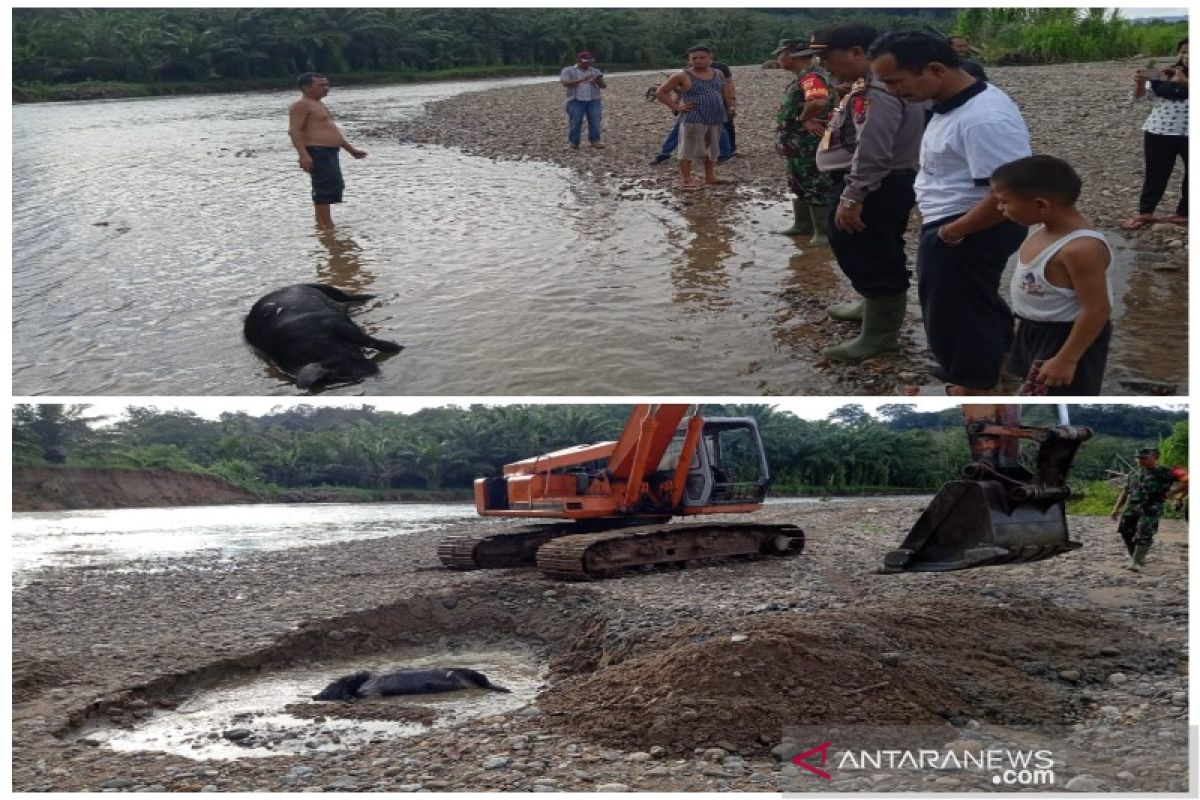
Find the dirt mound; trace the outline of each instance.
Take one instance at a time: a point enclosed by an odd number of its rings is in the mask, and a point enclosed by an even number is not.
[[[748,754],[779,742],[785,727],[848,724],[940,726],[965,723],[968,718],[1013,725],[1070,724],[1079,711],[1059,671],[1075,682],[1100,681],[1121,668],[1151,673],[1175,666],[1175,654],[1116,621],[1068,610],[1000,608],[969,599],[953,609],[918,603],[777,616],[752,622],[740,630],[707,630],[700,624],[673,633],[670,645],[563,682],[542,697],[539,704],[557,723],[580,735],[623,748],[662,746],[679,753],[718,743]]]
[[[163,507],[258,502],[258,498],[216,476],[166,470],[129,470],[90,468],[70,468],[14,467],[12,511],[36,511],[103,508]]]

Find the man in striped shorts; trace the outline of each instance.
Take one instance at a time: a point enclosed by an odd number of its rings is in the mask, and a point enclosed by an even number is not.
[[[718,159],[720,138],[724,123],[736,114],[732,84],[712,67],[712,52],[708,47],[697,45],[687,51],[687,68],[673,75],[657,88],[656,98],[681,116],[679,159],[682,187],[686,190],[699,190],[705,186],[721,183],[716,177],[715,168]],[[704,161],[704,177],[702,181],[692,176],[692,161]]]

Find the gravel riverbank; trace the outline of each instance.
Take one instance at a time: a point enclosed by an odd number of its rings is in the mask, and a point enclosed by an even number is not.
[[[783,209],[789,204],[781,158],[774,152],[774,116],[789,74],[753,66],[734,68],[739,102],[737,133],[739,156],[717,170],[731,184],[694,195],[678,190],[675,164],[650,165],[673,121],[662,104],[645,101],[645,90],[662,79],[662,74],[611,76],[604,100],[604,149],[568,150],[562,90],[556,82],[487,90],[433,103],[421,119],[379,129],[376,133],[421,143],[449,146],[490,158],[548,162],[570,168],[594,180],[601,195],[611,200],[654,199],[694,220],[717,219],[734,202]],[[1034,151],[1065,157],[1085,180],[1080,206],[1098,227],[1129,247],[1135,262],[1129,283],[1153,288],[1128,292],[1127,325],[1145,326],[1168,307],[1176,331],[1186,326],[1188,229],[1164,222],[1133,234],[1119,230],[1119,224],[1135,212],[1143,171],[1141,124],[1149,106],[1129,100],[1132,70],[1146,62],[1132,61],[1027,67],[989,67],[989,77],[1020,105],[1032,135]],[[892,394],[897,384],[923,381],[928,358],[914,292],[901,355],[850,366],[821,361],[819,366],[845,394]],[[846,338],[852,327],[824,318],[825,306],[852,296],[847,282],[829,289],[807,285],[790,300],[793,308],[783,326],[794,333],[781,342],[806,354]],[[1117,341],[1105,394],[1175,394],[1186,389],[1162,380],[1162,370],[1146,369],[1146,362],[1165,357],[1149,346],[1122,347]],[[1162,217],[1173,212],[1181,184],[1177,175],[1160,206]],[[824,251],[798,242],[798,248],[819,258]]]
[[[113,568],[43,571],[13,594],[13,787],[19,791],[639,790],[954,791],[994,789],[993,771],[942,764],[937,769],[837,768],[828,783],[780,758],[819,743],[808,736],[832,735],[835,751],[884,738],[890,748],[925,745],[953,752],[1015,747],[1053,751],[1054,789],[1095,787],[1102,791],[1182,791],[1186,789],[1187,551],[1184,524],[1166,520],[1146,572],[1137,576],[1120,569],[1122,548],[1109,520],[1073,519],[1072,533],[1084,549],[1041,564],[940,575],[879,576],[872,573],[883,552],[898,544],[924,504],[918,497],[772,506],[755,520],[799,523],[809,538],[800,557],[667,570],[584,584],[554,583],[532,569],[450,573],[438,565],[433,538],[398,537],[216,560],[200,557]],[[339,748],[329,715],[304,714],[310,754],[200,761],[155,751],[118,752],[87,731],[137,728],[207,688],[262,680],[287,668],[334,659],[377,662],[402,651],[448,652],[463,644],[482,649],[520,645],[544,668],[545,683],[527,706],[414,736]],[[263,720],[250,715],[238,729],[207,732],[251,747],[270,747]],[[395,719],[413,719],[411,709],[395,706]],[[383,706],[351,718],[388,716]]]

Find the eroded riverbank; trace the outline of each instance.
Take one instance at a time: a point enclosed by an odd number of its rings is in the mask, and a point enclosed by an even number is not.
[[[1036,741],[1055,752],[1057,789],[1073,778],[1095,781],[1102,790],[1179,791],[1186,787],[1187,551],[1184,526],[1167,520],[1146,572],[1137,577],[1120,569],[1122,547],[1108,520],[1071,520],[1084,550],[1040,564],[945,575],[878,576],[873,573],[882,552],[895,545],[918,515],[921,502],[905,498],[771,507],[755,519],[796,522],[809,534],[805,554],[792,558],[664,570],[589,584],[554,583],[532,570],[448,573],[436,562],[436,537],[395,537],[239,557],[176,559],[172,571],[48,570],[13,595],[13,782],[18,791],[55,790],[416,790],[740,790],[931,791],[991,788],[991,773],[967,769],[910,771],[838,770],[829,784],[779,759],[788,747],[783,729],[840,730],[845,741],[868,737],[862,722],[880,718],[957,750]],[[157,714],[174,713],[203,691],[251,682],[317,663],[360,663],[412,654],[516,647],[547,667],[545,683],[531,704],[405,738],[402,750],[384,738],[349,749],[311,748],[301,755],[199,761],[153,751],[122,752],[80,735],[89,725],[133,730]],[[261,742],[270,721],[252,715],[238,723]],[[334,735],[333,725],[313,717],[313,737]]]

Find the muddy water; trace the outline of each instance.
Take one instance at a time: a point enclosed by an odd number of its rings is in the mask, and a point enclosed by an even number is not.
[[[386,504],[277,504],[25,513],[12,514],[10,560],[14,576],[47,567],[85,567],[137,562],[139,569],[153,569],[154,561],[189,555],[213,555],[229,557],[260,550],[275,550],[402,534],[433,535],[447,527],[477,519],[472,504],[390,503]]]
[[[417,735],[432,728],[455,727],[475,718],[506,713],[531,703],[545,678],[545,667],[530,650],[517,646],[500,649],[462,645],[438,651],[408,649],[361,660],[311,664],[249,679],[237,680],[197,693],[170,710],[158,711],[131,730],[101,726],[86,727],[76,737],[123,751],[152,750],[172,753],[199,760],[265,757],[350,749],[369,743]],[[382,671],[431,667],[468,667],[484,672],[491,682],[512,690],[506,693],[475,689],[435,694],[366,699],[349,706],[342,703],[316,703],[309,698],[337,678],[361,670]],[[401,721],[415,716],[423,717],[430,723]],[[228,737],[224,734],[239,730],[247,734]]]
[[[781,221],[778,210],[708,198],[680,214],[650,200],[614,202],[602,185],[558,167],[532,163],[498,163],[440,148],[356,136],[356,131],[419,113],[423,101],[464,90],[468,85],[335,89],[328,102],[350,136],[371,153],[365,161],[346,163],[347,203],[336,209],[337,233],[319,237],[311,224],[307,185],[284,133],[289,92],[14,107],[14,388],[16,394],[289,394],[295,388],[251,352],[241,340],[241,319],[259,294],[285,283],[323,281],[380,295],[356,315],[365,328],[408,345],[404,354],[388,359],[381,378],[332,391],[350,394],[598,394],[706,392],[825,391],[826,382],[776,342],[776,318],[784,289],[828,284],[836,278],[826,257],[809,262],[790,240],[759,233]]]

